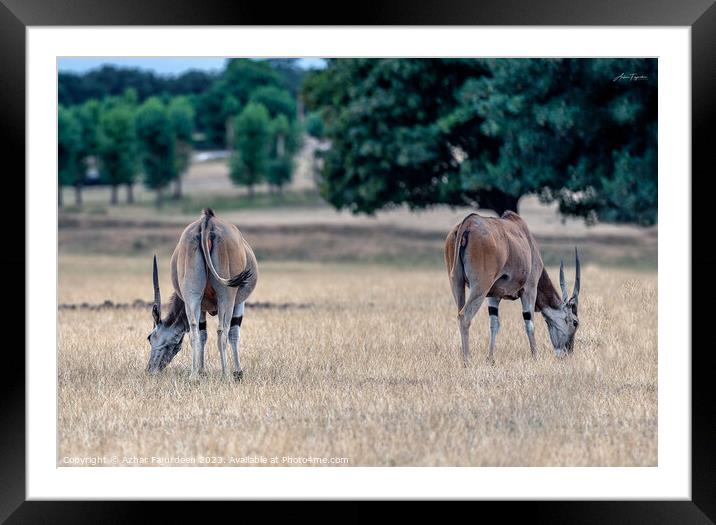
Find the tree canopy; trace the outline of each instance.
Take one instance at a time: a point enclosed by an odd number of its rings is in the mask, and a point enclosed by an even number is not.
[[[323,70],[310,73],[305,82],[303,93],[308,107],[320,112],[331,147],[327,153],[321,179],[321,194],[336,207],[364,213],[403,203],[415,209],[440,204],[479,206],[497,211],[516,210],[520,196],[536,193],[545,202],[557,201],[563,214],[581,216],[589,220],[624,221],[652,224],[656,221],[657,192],[656,137],[657,68],[655,59],[335,59]]]
[[[178,75],[166,76],[135,68],[116,67],[110,65],[106,65],[82,74],[67,72],[61,72],[58,76],[58,94],[59,102],[64,105],[77,105],[91,99],[100,100],[108,96],[117,96],[123,94],[128,88],[135,89],[140,103],[152,96],[171,95],[186,95],[203,93],[215,80],[217,74],[196,70],[190,70]]]

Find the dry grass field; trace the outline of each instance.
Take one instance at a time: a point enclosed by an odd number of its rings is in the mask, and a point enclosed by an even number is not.
[[[443,268],[398,268],[388,265],[368,265],[268,262],[262,264],[259,284],[249,303],[270,303],[283,308],[247,307],[242,332],[241,355],[246,377],[240,385],[221,376],[213,320],[209,318],[208,375],[198,384],[188,383],[190,356],[187,346],[159,378],[145,375],[151,319],[148,308],[59,309],[59,461],[64,457],[221,457],[227,466],[230,457],[299,457],[346,458],[350,466],[649,466],[657,463],[657,285],[655,272],[604,269],[588,264],[584,269],[579,331],[574,356],[560,361],[553,356],[544,322],[537,315],[538,361],[531,360],[518,302],[503,302],[495,366],[484,363],[488,334],[487,311],[480,311],[473,324],[473,363],[467,370],[461,366],[454,307]],[[148,257],[60,256],[60,303],[130,302],[151,295]],[[162,275],[162,290],[171,290],[166,270]]]
[[[554,209],[525,198],[519,209],[542,245],[543,256],[556,283],[560,256],[566,259],[568,280],[573,280],[573,245],[579,245],[584,265],[580,303],[580,324],[573,356],[561,361],[554,357],[542,316],[535,316],[540,359],[532,360],[518,302],[503,301],[495,367],[485,363],[488,334],[487,309],[480,311],[472,326],[472,364],[462,367],[456,317],[442,255],[445,233],[469,210],[441,208],[416,214],[400,208],[368,218],[336,212],[315,199],[309,164],[301,161],[293,187],[278,205],[262,194],[254,205],[229,184],[223,163],[194,163],[184,183],[188,196],[158,212],[151,207],[152,195],[137,188],[138,204],[107,207],[107,189],[88,188],[84,210],[66,210],[59,217],[58,363],[58,466],[68,465],[64,458],[148,458],[214,458],[214,465],[243,465],[250,459],[278,457],[278,466],[296,465],[282,458],[341,458],[350,466],[652,466],[657,464],[657,229],[602,225],[590,229],[578,220],[560,220]],[[163,296],[167,301],[171,291],[168,259],[182,229],[204,205],[216,206],[218,214],[238,224],[259,259],[260,280],[246,307],[240,352],[245,375],[242,383],[221,377],[213,317],[208,319],[207,376],[197,383],[189,383],[190,355],[188,345],[159,377],[145,375],[152,315],[144,302],[151,299],[151,253],[158,253]]]

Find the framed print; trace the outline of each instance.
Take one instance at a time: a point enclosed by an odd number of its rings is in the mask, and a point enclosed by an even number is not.
[[[708,1],[672,6],[543,3],[536,9],[515,5],[382,6],[346,19],[237,9],[223,5],[109,5],[100,12],[89,4],[2,1],[4,158],[18,161],[7,181],[25,195],[25,252],[9,244],[2,267],[25,276],[25,355],[8,352],[3,517],[15,524],[41,518],[130,520],[139,511],[133,500],[372,499],[511,500],[524,502],[506,511],[565,521],[711,522],[716,514],[709,353],[694,343],[692,330],[710,309],[695,305],[694,283],[707,290],[711,258],[700,240],[710,238],[703,185],[712,156],[705,136],[713,121],[715,8]]]

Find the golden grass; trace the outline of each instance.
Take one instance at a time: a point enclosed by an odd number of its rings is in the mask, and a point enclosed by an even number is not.
[[[149,377],[143,372],[148,356],[149,311],[138,310],[59,310],[59,440],[58,465],[64,457],[119,456],[247,457],[345,457],[358,466],[654,466],[657,459],[657,274],[585,266],[583,274],[580,320],[575,355],[560,362],[553,355],[541,315],[536,319],[539,360],[531,360],[518,302],[502,302],[495,366],[484,364],[489,329],[486,309],[480,311],[472,325],[473,362],[468,369],[461,366],[455,308],[443,268],[405,269],[378,266],[323,265],[307,263],[262,263],[259,285],[249,301],[311,303],[307,309],[247,309],[242,329],[241,357],[246,376],[240,385],[221,376],[215,338],[215,319],[209,318],[208,375],[195,385],[189,382],[190,353],[188,344],[160,377]],[[130,302],[136,298],[151,299],[150,273],[146,258],[74,257],[60,256],[59,302]],[[161,276],[165,299],[171,290],[166,269]]]

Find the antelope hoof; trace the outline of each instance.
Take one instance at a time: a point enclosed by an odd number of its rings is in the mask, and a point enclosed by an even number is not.
[[[486,359],[486,363],[491,366],[495,366],[495,361],[494,356],[490,355],[488,355]]]
[[[234,371],[233,373],[233,377],[236,382],[240,382],[243,380],[243,376],[244,376],[243,370],[239,371]]]

